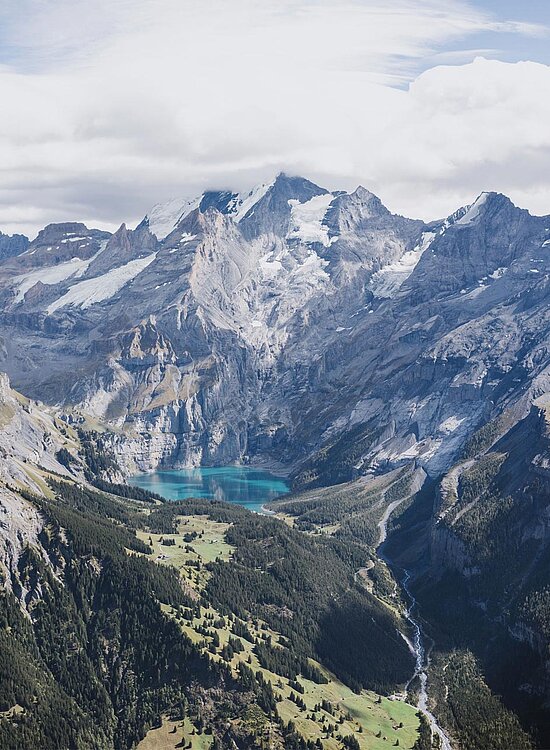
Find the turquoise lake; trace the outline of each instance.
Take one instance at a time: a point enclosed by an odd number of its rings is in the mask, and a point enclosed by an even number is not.
[[[281,478],[262,470],[246,467],[227,466],[229,467],[206,467],[167,471],[162,471],[134,476],[128,481],[133,485],[152,491],[170,500],[181,500],[189,498],[203,498],[214,499],[238,504],[257,512],[261,511],[261,506],[265,503],[287,493],[289,488],[286,482]]]

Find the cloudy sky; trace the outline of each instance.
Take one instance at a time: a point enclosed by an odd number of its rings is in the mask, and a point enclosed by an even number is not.
[[[47,222],[72,219],[107,228],[136,223],[153,203],[175,196],[195,195],[206,187],[246,189],[281,170],[310,177],[327,187],[349,189],[360,183],[377,193],[393,211],[426,219],[446,215],[484,190],[500,190],[534,213],[550,213],[550,2],[542,0],[257,0],[2,0],[0,11],[0,231],[34,233]]]

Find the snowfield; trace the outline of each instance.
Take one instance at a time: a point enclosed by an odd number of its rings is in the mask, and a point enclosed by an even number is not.
[[[172,199],[168,202],[156,204],[146,217],[151,232],[160,240],[162,240],[175,229],[178,224],[185,216],[198,207],[202,196],[197,198],[185,199]]]
[[[328,193],[323,195],[317,196],[304,203],[300,203],[296,200],[288,200],[291,207],[291,228],[287,236],[288,240],[299,240],[305,243],[320,243],[327,247],[337,238],[329,239],[328,232],[328,227],[322,224],[323,220],[330,205],[334,198],[334,194]]]
[[[240,222],[268,191],[273,186],[273,181],[256,187],[243,197],[242,193],[239,195],[235,203],[235,208],[230,213],[236,222]]]
[[[113,296],[128,283],[141,273],[151,263],[155,260],[157,253],[153,253],[145,257],[131,261],[100,276],[74,284],[68,292],[48,306],[47,311],[50,315],[60,308],[70,305],[77,306],[86,309]]]
[[[374,273],[370,281],[369,287],[375,297],[385,299],[394,297],[408,277],[411,275],[423,254],[429,246],[436,233],[428,232],[422,236],[420,244],[412,250],[405,253],[397,262],[387,265],[378,272]]]
[[[479,216],[480,210],[487,200],[489,193],[484,192],[480,195],[467,211],[462,218],[461,218],[455,223],[458,225],[466,225],[470,224],[476,220]]]
[[[15,302],[21,302],[24,298],[26,292],[34,286],[39,281],[46,285],[54,285],[73,277],[77,278],[83,275],[96,255],[91,258],[86,260],[75,257],[71,260],[49,268],[40,268],[19,276],[15,277],[16,287],[16,291]]]

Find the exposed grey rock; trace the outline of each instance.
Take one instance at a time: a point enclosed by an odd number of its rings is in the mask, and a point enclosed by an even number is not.
[[[78,468],[78,446],[65,430],[61,431],[59,421],[54,411],[36,402],[30,401],[12,390],[7,375],[0,371],[0,577],[9,590],[16,581],[14,588],[24,606],[28,593],[19,576],[18,561],[25,548],[30,545],[42,556],[46,565],[51,566],[48,556],[40,543],[39,536],[44,526],[44,519],[35,506],[25,500],[16,490],[24,489],[35,494],[43,494],[44,484],[40,476],[44,469],[60,475],[70,476],[68,470],[57,458],[58,451],[65,446],[75,457],[75,467]]]
[[[19,255],[28,249],[29,241],[26,236],[18,234],[10,235],[4,234],[0,231],[0,260],[2,260]]]
[[[381,472],[414,459],[434,476],[449,468],[474,428],[505,408],[515,407],[519,420],[548,386],[550,315],[548,308],[550,217],[534,217],[498,194],[485,194],[447,219],[427,224],[391,214],[372,193],[361,187],[352,193],[332,193],[302,178],[283,176],[246,194],[214,192],[156,207],[133,232],[123,225],[112,237],[77,224],[49,225],[22,255],[0,264],[2,363],[20,390],[50,403],[71,405],[117,427],[116,448],[125,470],[244,461],[283,461],[289,470],[363,423],[373,437],[349,471]]]

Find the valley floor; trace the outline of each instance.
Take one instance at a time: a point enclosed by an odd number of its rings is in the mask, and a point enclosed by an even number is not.
[[[250,633],[252,640],[239,639],[244,650],[225,658],[236,677],[241,663],[251,667],[255,673],[260,672],[280,697],[276,710],[285,723],[293,722],[299,732],[306,740],[321,741],[325,750],[339,750],[343,745],[336,735],[356,737],[360,750],[381,750],[390,746],[412,748],[418,737],[418,721],[415,708],[402,700],[383,697],[368,691],[354,692],[317,662],[312,662],[328,680],[324,685],[300,677],[302,706],[298,706],[293,698],[296,694],[292,682],[275,672],[262,667],[255,653],[255,641],[268,641],[284,650],[284,638],[260,619],[248,620],[239,623]],[[209,572],[200,566],[216,559],[230,559],[233,547],[222,540],[229,525],[214,521],[204,516],[179,517],[178,534],[148,534],[142,531],[138,536],[152,546],[155,559],[163,564],[176,566],[186,585],[202,596]],[[211,606],[201,607],[191,619],[181,616],[174,608],[164,607],[165,611],[179,622],[184,633],[202,649],[203,653],[216,662],[224,662],[223,649],[235,637],[234,618],[225,617]],[[202,748],[203,739],[190,734],[191,730],[167,720],[162,728],[151,730],[147,737],[139,746],[140,750],[175,748],[180,743],[192,742],[192,747]],[[198,539],[185,543],[185,538],[197,533]],[[330,712],[321,708],[323,702],[330,704]],[[332,724],[337,731],[325,731]],[[175,725],[176,732],[171,734]]]

